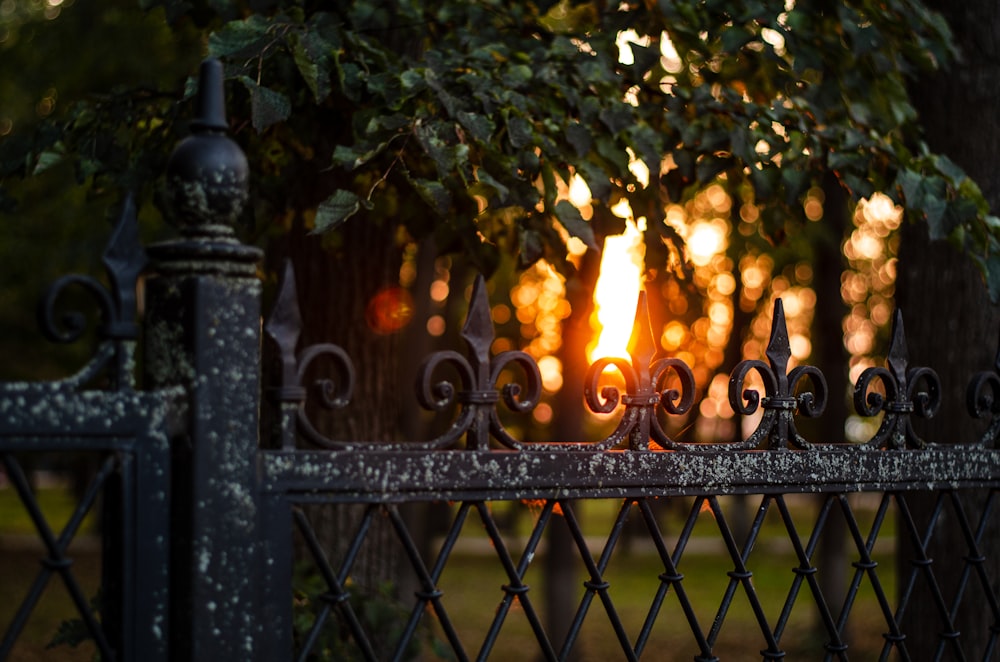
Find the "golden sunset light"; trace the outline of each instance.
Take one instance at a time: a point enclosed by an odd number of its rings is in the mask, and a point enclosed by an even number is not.
[[[645,219],[640,217],[638,226],[631,220],[626,220],[626,230],[622,235],[606,237],[602,256],[599,276],[594,293],[595,309],[591,324],[595,332],[595,339],[588,348],[588,358],[591,363],[603,357],[628,357],[627,345],[631,336],[641,283],[645,248],[642,239],[642,232],[645,228]]]

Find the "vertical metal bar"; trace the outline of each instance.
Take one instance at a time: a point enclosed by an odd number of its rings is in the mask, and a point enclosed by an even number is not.
[[[292,590],[293,563],[291,542],[293,531],[291,506],[282,495],[259,495],[258,504],[261,542],[260,577],[260,622],[267,624],[267,636],[260,636],[257,641],[258,660],[290,660],[293,654]]]
[[[148,436],[135,440],[133,457],[124,461],[121,472],[123,509],[122,517],[126,530],[124,555],[131,558],[123,572],[127,582],[123,618],[124,637],[122,655],[123,660],[140,659],[151,662],[165,661],[168,655],[170,574],[169,570],[170,510],[170,453],[169,440],[165,430],[150,430]]]

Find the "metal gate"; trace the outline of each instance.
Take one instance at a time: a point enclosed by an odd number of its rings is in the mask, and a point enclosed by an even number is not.
[[[477,280],[463,332],[468,352],[444,351],[426,357],[417,384],[418,401],[428,410],[457,412],[438,438],[394,444],[328,438],[312,421],[310,400],[348,417],[355,364],[334,343],[298,348],[302,320],[290,267],[262,338],[258,251],[237,242],[230,226],[246,200],[246,160],[224,134],[221,68],[208,62],[202,72],[199,117],[167,170],[180,238],[150,247],[151,266],[135,239],[134,212],[126,207],[105,256],[110,287],[76,275],[58,282],[44,309],[54,311],[57,291],[74,284],[94,293],[103,313],[102,343],[92,363],[76,377],[50,384],[0,385],[0,451],[6,476],[31,516],[43,547],[38,577],[5,628],[0,658],[5,660],[52,575],[63,581],[102,660],[477,659],[537,656],[543,659],[587,658],[590,625],[620,659],[662,659],[668,650],[697,660],[800,657],[846,659],[854,651],[848,631],[863,593],[873,606],[859,618],[876,621],[882,638],[876,657],[964,659],[968,635],[957,623],[963,603],[974,602],[990,615],[985,657],[991,656],[1000,623],[993,550],[984,548],[1000,474],[997,440],[1000,381],[996,368],[973,377],[969,387],[972,415],[995,417],[984,439],[941,445],[917,437],[911,418],[934,415],[941,389],[934,371],[909,365],[901,316],[897,313],[886,367],[865,370],[855,387],[855,406],[861,416],[883,416],[878,430],[867,443],[813,443],[797,432],[796,416],[819,416],[828,397],[824,376],[812,366],[789,368],[790,350],[781,304],[776,305],[766,357],[742,362],[730,376],[729,402],[740,415],[760,415],[756,428],[735,444],[690,444],[670,437],[661,421],[694,406],[694,378],[690,367],[676,358],[657,358],[644,304],[640,304],[631,359],[601,359],[590,368],[583,393],[592,411],[620,416],[613,433],[589,443],[533,443],[510,431],[503,411],[529,413],[540,397],[539,367],[525,352],[490,353],[493,331],[485,286]],[[26,454],[72,450],[98,455],[100,470],[60,533],[46,521],[20,462]],[[557,525],[569,534],[571,555],[564,561],[582,568],[576,606],[563,631],[554,632],[542,615],[536,560],[548,553],[544,533]],[[103,567],[99,606],[80,589],[66,550],[81,521],[102,494]],[[844,523],[849,569],[842,595],[823,594],[818,541],[833,520]],[[411,584],[384,595],[360,582],[363,550],[375,543],[403,565]],[[715,541],[714,573],[723,579],[716,595],[706,598],[688,570],[707,529]],[[937,615],[936,651],[908,647],[902,616],[918,607]],[[353,519],[333,550],[315,533],[317,512],[350,505]],[[879,541],[889,536],[908,539],[914,552],[894,589]],[[944,518],[960,524],[954,560],[930,559],[926,550]],[[452,575],[467,546],[496,569],[497,581]],[[146,273],[141,390],[136,386],[136,279]],[[260,385],[260,343],[273,342],[281,359],[280,383]],[[736,653],[722,644],[736,608],[744,608],[752,624]],[[791,562],[776,579],[754,579],[777,539]],[[814,622],[815,642],[789,643],[790,625],[803,608]],[[443,524],[431,537],[406,509],[433,503]],[[754,495],[748,526],[735,525],[727,498]],[[635,591],[619,590],[618,576],[634,565],[646,597],[636,608]],[[261,432],[262,391],[276,394],[277,424]],[[929,518],[916,518],[909,504],[917,491],[937,495]],[[335,373],[314,386],[304,382],[310,367],[322,359]],[[608,512],[607,526],[596,533],[581,512],[593,507]],[[622,550],[638,538],[645,547],[648,564]],[[668,531],[662,515],[663,503],[681,504]],[[523,508],[530,514],[513,530],[504,518]],[[962,568],[952,585],[940,570],[948,563]],[[49,322],[51,334],[72,340],[72,330]],[[452,601],[453,586],[472,592],[472,600]],[[620,375],[617,387],[602,377],[608,369]],[[471,631],[473,611],[484,615]],[[764,597],[776,584],[780,598]],[[748,387],[752,373],[763,386]]]

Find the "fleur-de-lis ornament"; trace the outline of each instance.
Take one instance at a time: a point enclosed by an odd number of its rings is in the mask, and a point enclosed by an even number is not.
[[[457,402],[462,407],[458,417],[446,432],[428,444],[436,449],[453,446],[463,434],[467,434],[466,449],[482,451],[488,450],[491,437],[507,448],[521,449],[526,446],[512,437],[500,421],[497,405],[501,397],[508,408],[519,413],[528,413],[538,404],[541,394],[541,377],[536,361],[524,351],[505,351],[490,359],[489,353],[495,337],[484,277],[480,275],[476,279],[473,287],[469,311],[461,334],[469,349],[468,358],[452,350],[435,352],[426,359],[418,372],[417,390],[418,402],[428,410],[445,411]],[[514,365],[519,366],[525,375],[526,391],[522,393],[521,385],[513,382],[505,384],[499,392],[497,385],[505,369]],[[457,390],[454,384],[448,381],[433,382],[433,375],[443,365],[450,365],[458,374],[462,389]]]
[[[620,356],[599,358],[588,370],[585,385],[585,398],[589,408],[596,413],[612,413],[622,402],[627,409],[615,431],[606,439],[587,447],[596,450],[616,447],[628,436],[628,448],[635,450],[649,450],[651,440],[661,447],[670,450],[688,450],[692,445],[674,441],[663,429],[656,414],[656,408],[661,405],[668,414],[679,415],[688,412],[693,405],[695,384],[692,370],[682,360],[675,358],[662,358],[655,360],[656,348],[650,325],[645,292],[640,293],[630,346],[631,363]],[[617,386],[609,385],[599,389],[601,376],[608,367],[614,367],[624,378],[626,391],[623,396]],[[665,387],[672,371],[680,381],[680,390]]]
[[[731,376],[729,386],[729,401],[734,410],[743,415],[751,415],[761,406],[765,411],[755,431],[745,440],[731,446],[737,449],[757,448],[766,437],[770,449],[786,448],[789,443],[802,450],[811,445],[797,432],[794,421],[796,411],[808,417],[818,417],[826,406],[827,386],[825,378],[820,370],[812,366],[799,366],[787,371],[791,352],[782,302],[780,298],[775,301],[770,339],[766,351],[769,365],[759,360],[746,360],[737,365]],[[751,370],[756,370],[764,382],[765,395],[762,399],[757,391],[744,389],[745,381]],[[795,395],[799,384],[804,377],[809,377],[815,389],[815,393],[807,392]]]
[[[884,416],[880,428],[866,445],[893,449],[902,449],[908,447],[925,448],[926,444],[915,432],[912,426],[911,415],[915,414],[930,419],[936,412],[941,402],[941,388],[938,376],[932,369],[924,367],[908,368],[908,355],[901,311],[897,309],[894,315],[891,340],[885,367],[872,367],[865,370],[859,378],[854,391],[854,402],[857,412],[863,416],[871,417],[884,410]],[[879,379],[885,391],[885,396],[869,390],[874,379]],[[926,392],[917,390],[922,383],[926,386]]]

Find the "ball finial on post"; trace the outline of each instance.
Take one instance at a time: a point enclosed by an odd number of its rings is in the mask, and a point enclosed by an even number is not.
[[[226,135],[228,124],[226,120],[222,65],[217,59],[207,59],[202,63],[199,76],[197,102],[198,115],[191,123],[191,135],[178,144],[168,162],[166,175],[167,197],[173,224],[185,235],[193,236],[222,237],[233,235],[232,229],[242,211],[248,196],[249,171],[246,157],[238,145]]]

